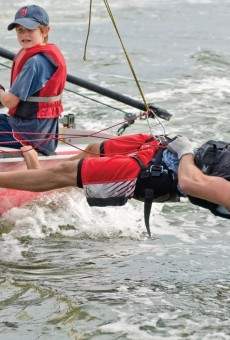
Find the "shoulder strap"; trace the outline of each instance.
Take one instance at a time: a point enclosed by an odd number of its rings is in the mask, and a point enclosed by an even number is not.
[[[28,97],[26,101],[28,102],[43,103],[49,103],[53,102],[60,101],[62,97],[62,94],[59,94],[61,95],[46,97],[38,97],[34,96]]]

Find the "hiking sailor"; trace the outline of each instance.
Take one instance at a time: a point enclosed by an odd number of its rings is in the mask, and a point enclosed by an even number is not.
[[[44,191],[72,186],[83,188],[89,204],[93,206],[124,205],[130,197],[145,202],[145,219],[147,230],[150,236],[148,220],[152,202],[174,200],[178,200],[180,196],[187,195],[191,202],[208,209],[214,214],[226,218],[230,218],[230,148],[228,143],[211,141],[204,144],[194,152],[192,143],[185,137],[177,137],[171,141],[160,142],[163,139],[146,134],[135,134],[118,137],[104,141],[100,144],[93,144],[88,146],[85,151],[69,160],[51,168],[0,173],[0,187],[34,191]],[[26,160],[30,158],[29,151],[26,156]]]

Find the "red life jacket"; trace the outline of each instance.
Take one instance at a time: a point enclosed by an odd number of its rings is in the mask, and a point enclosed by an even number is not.
[[[57,46],[53,44],[47,44],[45,45],[37,45],[31,48],[27,49],[22,49],[17,55],[14,61],[11,74],[11,84],[13,83],[22,69],[27,60],[36,54],[41,53],[45,55],[57,68],[51,77],[46,83],[45,86],[26,101],[20,101],[18,105],[12,109],[8,110],[10,115],[20,117],[26,119],[38,118],[42,119],[55,118],[59,117],[63,109],[61,101],[61,95],[63,91],[65,84],[67,74],[65,61],[63,56]]]

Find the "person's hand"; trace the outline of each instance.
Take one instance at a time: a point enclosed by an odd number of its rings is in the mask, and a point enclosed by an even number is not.
[[[0,83],[0,90],[6,91],[5,90],[5,89]],[[1,102],[1,96],[0,98],[0,107],[4,107],[3,106]]]
[[[188,154],[194,154],[193,148],[193,144],[192,143],[187,137],[183,136],[177,136],[173,141],[168,144],[167,149],[173,153],[175,153],[177,154],[179,159],[181,159],[182,156]]]

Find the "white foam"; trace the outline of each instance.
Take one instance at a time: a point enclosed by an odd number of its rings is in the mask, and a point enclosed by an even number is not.
[[[13,236],[15,235],[7,234],[3,234],[1,237],[0,257],[1,261],[5,262],[9,262],[23,259],[23,252],[27,250],[27,247],[22,244],[21,243],[18,239]]]
[[[34,238],[42,238],[57,233],[67,236],[72,235],[76,237],[81,237],[84,235],[91,238],[114,237],[129,237],[137,239],[142,238],[146,228],[139,222],[142,218],[143,211],[137,211],[134,206],[130,203],[123,207],[109,207],[103,208],[89,207],[82,192],[76,189],[72,189],[54,193],[35,202],[28,207],[11,209],[4,217],[15,226],[10,233],[16,237],[28,236]]]
[[[40,199],[29,206],[22,208],[16,208],[12,209],[5,215],[6,223],[10,223],[13,227],[9,234],[11,238],[18,239],[25,237],[42,239],[57,234],[68,237],[96,239],[128,238],[139,240],[146,240],[146,242],[141,242],[139,248],[139,252],[148,252],[150,256],[163,256],[167,251],[166,245],[160,241],[155,240],[164,236],[172,236],[180,242],[187,243],[195,243],[199,238],[206,237],[207,229],[196,234],[196,230],[201,227],[196,224],[196,220],[186,220],[185,215],[187,211],[186,205],[180,207],[185,210],[179,214],[175,214],[171,209],[169,204],[153,204],[150,220],[151,231],[153,236],[153,239],[148,239],[144,223],[143,203],[132,200],[122,207],[90,207],[87,203],[82,191],[75,189],[68,189],[48,195]],[[214,223],[215,219],[209,219],[209,226]],[[8,238],[3,240],[8,243]],[[172,209],[176,207],[172,205]]]
[[[126,320],[127,316],[124,316],[121,320],[116,322],[107,324],[100,327],[99,327],[102,332],[109,333],[116,333],[120,332],[123,334],[125,334],[127,339],[136,340],[141,340],[139,339],[146,340],[151,340],[153,339],[152,335],[148,335],[147,332],[140,330],[139,325],[131,324]]]
[[[204,96],[208,94],[215,97],[223,99],[227,95],[225,94],[230,94],[230,79],[225,77],[219,77],[212,76],[206,77],[198,80],[196,79],[185,79],[179,80],[175,83],[173,88],[167,88],[163,90],[158,91],[156,90],[152,93],[148,93],[147,96],[150,99],[154,97],[156,101],[167,101],[170,99],[176,98],[174,96],[202,94]],[[202,96],[202,100],[205,99]],[[179,100],[182,101],[182,99]]]

